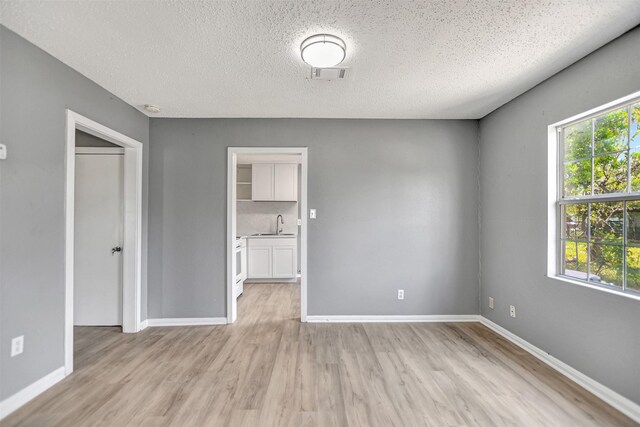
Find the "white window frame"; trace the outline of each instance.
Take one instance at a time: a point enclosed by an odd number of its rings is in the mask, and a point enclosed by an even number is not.
[[[581,286],[600,291],[640,301],[640,293],[633,291],[625,291],[567,276],[561,275],[562,252],[560,243],[561,231],[562,166],[561,141],[561,129],[574,122],[582,121],[605,113],[625,105],[640,101],[640,91],[634,93],[577,115],[571,117],[548,126],[548,216],[547,255],[547,277],[563,282]],[[626,194],[581,196],[585,203],[596,201],[615,201],[636,200],[640,198],[638,193],[624,193]]]

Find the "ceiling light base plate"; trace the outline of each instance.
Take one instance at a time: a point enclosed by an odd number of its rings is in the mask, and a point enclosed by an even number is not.
[[[311,72],[311,80],[336,81],[344,81],[349,77],[350,73],[349,69],[344,67],[338,67],[318,68],[312,67]]]

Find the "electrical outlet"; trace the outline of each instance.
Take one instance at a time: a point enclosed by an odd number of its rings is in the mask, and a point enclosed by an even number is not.
[[[400,289],[399,288],[397,296],[398,300],[404,300],[404,290]]]
[[[302,221],[301,219],[297,219],[297,225],[300,226],[302,225]]]
[[[22,353],[24,349],[24,335],[22,335],[12,339],[11,344],[11,357],[14,357]]]
[[[309,216],[310,219],[316,219],[316,209],[310,209]]]
[[[510,317],[515,318],[516,318],[516,309],[514,305],[510,305]]]
[[[489,307],[490,309],[494,309],[494,299],[493,297],[489,297]]]

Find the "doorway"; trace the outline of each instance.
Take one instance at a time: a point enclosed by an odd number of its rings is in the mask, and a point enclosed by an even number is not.
[[[120,323],[123,332],[134,333],[140,331],[141,293],[141,274],[142,164],[142,143],[124,135],[72,111],[67,109],[66,151],[65,238],[65,376],[73,372],[74,327],[76,320],[90,324]],[[106,142],[109,147],[76,147],[77,130]],[[93,312],[100,306],[99,314],[77,310],[75,294],[77,285],[81,285],[79,300],[94,304]],[[111,221],[106,233],[87,235],[82,227],[90,227],[101,221]],[[88,262],[76,250],[76,244],[83,250],[101,252],[101,257]],[[107,209],[100,197],[95,197],[98,191],[104,197],[112,199]],[[94,293],[101,293],[103,305],[97,305]],[[83,182],[77,182],[78,174],[82,174]],[[91,283],[86,283],[89,275],[95,280]],[[116,280],[117,286],[108,285]],[[82,271],[87,266],[91,272]],[[105,247],[96,248],[95,243]],[[119,209],[123,214],[117,215]],[[80,204],[76,203],[76,195]]]
[[[237,299],[239,291],[237,278],[242,276],[242,272],[248,270],[253,278],[268,277],[274,278],[296,276],[299,269],[300,277],[300,321],[307,322],[307,203],[308,151],[306,147],[280,147],[276,148],[258,147],[228,147],[227,200],[227,323],[234,323],[238,317]],[[254,201],[264,202],[268,200],[292,200],[287,194],[293,192],[292,188],[299,186],[299,226],[298,243],[294,243],[296,238],[291,238],[291,244],[281,240],[269,247],[268,240],[264,240],[255,247],[254,267],[251,263],[252,256],[248,256],[248,266],[237,265],[242,262],[241,248],[238,252],[238,220],[237,215],[238,191],[245,191],[239,187],[247,180],[238,183],[238,156],[245,158],[253,156],[297,156],[299,160],[299,181],[297,177],[298,165],[291,167],[255,163],[261,165],[253,172],[262,172],[276,180],[281,179],[292,184],[281,187],[266,185],[264,179],[256,180],[256,191],[251,191]],[[277,233],[282,232],[282,214],[275,218],[275,229]],[[293,249],[298,246],[299,259]],[[249,255],[251,255],[251,242],[249,244]],[[270,240],[272,236],[262,236]]]

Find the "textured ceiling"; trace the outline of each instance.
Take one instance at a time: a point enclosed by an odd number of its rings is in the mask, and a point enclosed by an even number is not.
[[[640,0],[465,0],[413,1],[406,0],[310,1],[238,0],[216,1],[0,1],[0,22],[137,108],[148,102],[162,107],[160,117],[322,117],[355,118],[479,118],[640,23]],[[310,69],[300,61],[299,46],[304,37],[325,31],[342,37],[347,42],[347,57],[344,64],[352,69],[348,82],[309,81]]]

